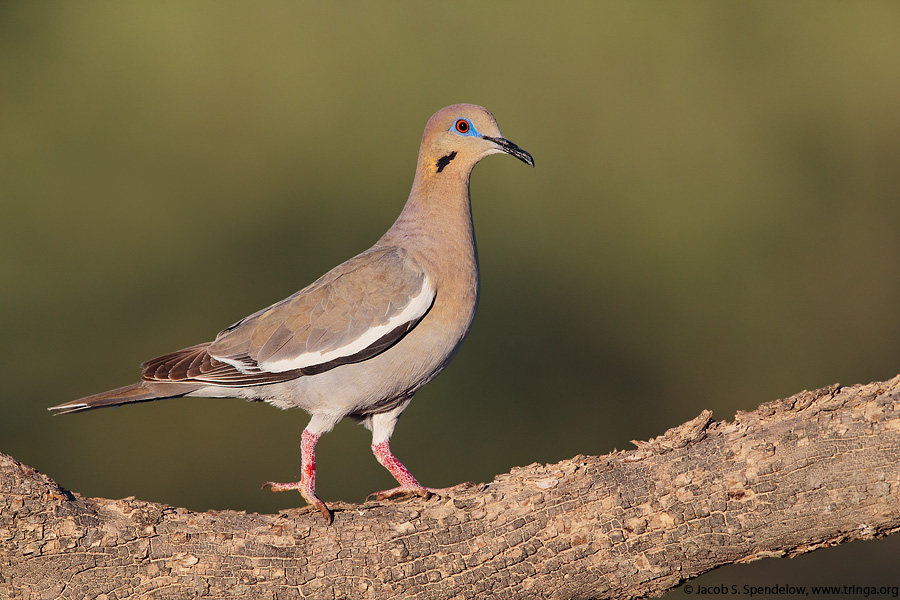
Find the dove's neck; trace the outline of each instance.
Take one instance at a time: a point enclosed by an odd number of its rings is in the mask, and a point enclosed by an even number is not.
[[[460,273],[477,271],[477,258],[469,192],[469,176],[471,169],[454,169],[439,173],[420,164],[409,198],[399,217],[377,244],[402,247],[416,254],[418,259],[439,266],[439,270],[455,270]]]

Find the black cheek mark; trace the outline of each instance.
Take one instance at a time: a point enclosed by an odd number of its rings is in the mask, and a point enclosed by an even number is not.
[[[449,154],[439,159],[436,164],[437,169],[437,173],[440,173],[456,156],[458,152],[454,151]]]

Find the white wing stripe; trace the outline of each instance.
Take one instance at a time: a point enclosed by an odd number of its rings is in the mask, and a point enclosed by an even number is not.
[[[211,355],[214,359],[232,366],[236,368],[241,374],[248,374],[257,373],[261,370],[255,366],[255,362],[244,360],[227,358]]]
[[[265,371],[279,373],[325,363],[343,357],[355,354],[370,346],[380,338],[401,325],[420,318],[429,309],[435,296],[435,292],[426,276],[418,294],[412,298],[403,310],[383,324],[369,329],[362,335],[341,347],[325,352],[320,351],[306,352],[291,358],[265,361],[259,363],[259,367]],[[246,363],[238,365],[236,361],[222,361],[228,362],[240,370],[247,367]]]

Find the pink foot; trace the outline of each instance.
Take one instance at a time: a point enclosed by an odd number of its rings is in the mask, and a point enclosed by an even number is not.
[[[315,446],[320,436],[304,430],[301,437],[301,481],[289,483],[265,482],[262,487],[269,487],[274,492],[299,491],[308,504],[318,509],[324,518],[327,524],[331,524],[333,520],[333,515],[322,500],[315,495]]]
[[[429,488],[422,486],[397,458],[392,453],[389,446],[389,440],[371,446],[376,458],[394,477],[400,483],[398,487],[383,491],[370,493],[366,499],[374,498],[378,500],[401,497],[410,497],[417,496],[427,499],[435,495],[439,496],[449,491],[471,486],[471,481],[448,488]]]
[[[312,489],[308,489],[302,482],[285,483],[265,482],[262,486],[263,488],[268,487],[274,492],[280,492],[296,490],[299,491],[308,504],[317,508],[325,520],[327,524],[331,524],[333,520],[333,515],[322,500],[317,497]]]

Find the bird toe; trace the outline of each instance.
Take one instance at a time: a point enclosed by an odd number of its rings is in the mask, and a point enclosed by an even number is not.
[[[298,490],[309,505],[317,509],[323,517],[328,526],[333,522],[333,514],[324,502],[315,495],[315,492],[302,482],[281,483],[273,482],[265,482],[261,489],[268,487],[274,492],[280,492]]]

